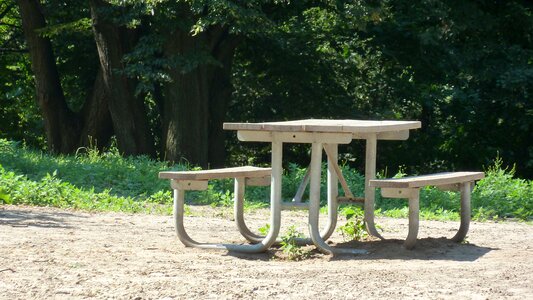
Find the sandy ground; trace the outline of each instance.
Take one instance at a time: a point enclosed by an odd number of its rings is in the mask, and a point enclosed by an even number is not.
[[[369,250],[369,255],[346,255],[332,258],[313,251],[311,257],[297,262],[285,260],[279,248],[263,254],[245,255],[221,251],[186,248],[176,239],[170,216],[134,215],[111,213],[88,213],[47,208],[0,206],[0,299],[70,299],[93,298],[120,299],[181,299],[190,298],[213,299],[256,298],[342,299],[359,298],[367,299],[390,298],[467,299],[533,299],[533,226],[519,223],[472,223],[466,244],[456,244],[442,237],[451,237],[458,226],[457,222],[421,221],[418,246],[412,251],[404,250],[401,245],[407,229],[407,221],[398,219],[377,219],[389,240],[345,243],[337,232],[330,240],[339,247],[358,247]],[[193,207],[196,216],[186,218],[190,235],[200,241],[243,242],[232,221],[230,211],[203,207]],[[283,224],[296,224],[303,233],[306,218],[304,212],[283,212]],[[266,223],[269,211],[258,211],[246,217],[251,228],[258,228]]]

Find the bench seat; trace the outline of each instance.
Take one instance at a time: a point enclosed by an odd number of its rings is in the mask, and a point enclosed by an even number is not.
[[[407,198],[409,201],[409,232],[404,245],[407,249],[411,249],[415,246],[418,232],[419,222],[419,188],[427,186],[434,186],[441,189],[448,190],[460,190],[461,194],[461,224],[457,234],[451,239],[457,242],[463,241],[468,231],[469,227],[471,210],[470,205],[471,190],[473,183],[477,180],[484,178],[484,172],[446,172],[426,175],[405,177],[401,178],[375,179],[369,181],[369,187],[381,188],[382,197],[397,198]]]
[[[445,172],[426,175],[397,178],[382,179],[370,180],[370,186],[386,188],[414,188],[428,186],[442,186],[466,182],[470,182],[484,178],[484,172]]]
[[[263,168],[251,166],[244,166],[240,167],[236,167],[216,169],[207,170],[187,171],[165,171],[159,173],[159,178],[162,179],[187,180],[207,180],[229,178],[236,178],[240,177],[253,178],[269,176],[271,175],[271,168]]]
[[[174,192],[174,207],[173,211],[175,228],[179,239],[185,246],[209,249],[222,249],[232,251],[252,253],[265,251],[270,245],[261,243],[264,238],[253,233],[245,224],[243,214],[243,205],[245,186],[265,186],[270,184],[271,176],[271,168],[263,168],[251,166],[236,167],[206,170],[186,171],[164,171],[159,173],[159,179],[169,179],[172,188]],[[216,179],[224,179],[227,178],[234,178],[234,211],[236,223],[241,234],[247,239],[256,243],[252,245],[230,244],[201,243],[194,240],[187,234],[184,225],[184,195],[186,191],[193,190],[206,190],[208,187],[208,181]]]

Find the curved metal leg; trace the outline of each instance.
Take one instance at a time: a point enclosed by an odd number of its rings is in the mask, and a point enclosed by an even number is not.
[[[195,247],[209,249],[220,249],[224,250],[248,253],[256,253],[265,251],[275,242],[280,230],[281,208],[282,166],[282,143],[275,140],[272,144],[272,166],[271,189],[271,214],[270,229],[266,237],[259,243],[252,245],[220,244],[210,243],[200,243],[193,240],[187,233],[184,227],[184,190],[174,189],[174,215],[176,232],[181,242],[188,247]]]
[[[466,182],[461,185],[461,220],[460,227],[458,231],[452,240],[456,242],[460,242],[464,240],[469,229],[471,210],[470,201],[471,203],[471,182]]]
[[[312,143],[311,160],[310,185],[309,215],[309,229],[311,238],[313,242],[321,252],[328,255],[345,253],[354,254],[363,254],[368,252],[364,250],[354,249],[334,249],[327,244],[325,242],[320,235],[318,227],[320,202],[320,176],[322,152],[322,143]]]
[[[250,242],[253,243],[258,243],[266,237],[261,236],[254,233],[248,228],[244,220],[244,213],[243,204],[246,181],[246,178],[235,178],[234,187],[234,214],[237,227],[242,236]]]
[[[404,247],[407,249],[412,249],[416,244],[419,225],[419,190],[417,189],[411,192],[409,199],[409,228],[408,235],[404,243]]]
[[[338,181],[336,173],[332,165],[328,159],[328,214],[327,223],[320,235],[323,240],[327,240],[333,233],[337,224],[338,212],[338,204],[337,200],[338,192]],[[236,223],[239,230],[243,237],[252,243],[258,243],[265,238],[264,237],[253,233],[247,226],[244,220],[243,211],[243,203],[245,184],[245,180],[241,178],[237,178],[235,181],[235,196],[234,211]],[[332,161],[338,161],[338,150],[337,145],[332,145],[329,145],[328,155]],[[294,241],[299,245],[306,245],[313,244],[313,240],[310,238],[298,238]],[[307,174],[312,169],[310,164]],[[281,242],[280,238],[276,242],[277,243]],[[303,180],[308,182],[309,178]]]
[[[364,218],[366,225],[367,230],[370,235],[377,237],[381,239],[385,239],[378,233],[374,221],[374,212],[375,192],[375,188],[369,186],[369,180],[374,179],[376,175],[376,163],[377,141],[377,136],[374,134],[367,138],[366,142],[365,163],[365,191],[364,214]]]
[[[327,184],[328,216],[327,223],[324,229],[321,233],[321,239],[327,240],[333,233],[335,229],[337,223],[338,213],[338,178],[332,162],[338,162],[338,146],[335,144],[328,144],[328,155]]]

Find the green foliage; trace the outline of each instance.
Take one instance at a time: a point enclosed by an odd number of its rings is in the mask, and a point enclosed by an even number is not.
[[[531,136],[533,117],[532,85],[533,75],[532,47],[533,17],[531,5],[523,1],[464,1],[460,2],[420,0],[414,1],[363,1],[303,6],[300,15],[277,19],[279,29],[247,42],[238,52],[234,76],[236,90],[230,111],[230,119],[237,121],[285,120],[303,118],[417,119],[422,121],[423,129],[415,133],[403,144],[386,143],[380,144],[378,167],[405,165],[408,172],[430,172],[453,169],[479,169],[499,153],[505,160],[517,166],[517,174],[530,179],[533,175],[533,146]],[[234,159],[254,157],[258,163],[268,160],[267,152],[259,146],[246,155]],[[305,150],[299,148],[300,155],[291,155],[291,160],[303,166],[307,163]],[[360,143],[354,143],[346,148],[351,153],[360,153]],[[364,160],[350,162],[351,167],[362,169]],[[243,150],[236,145],[231,151],[241,154]]]
[[[268,233],[270,229],[270,224],[268,223],[258,229],[259,233],[264,236],[266,236]]]
[[[297,231],[295,225],[289,227],[285,233],[281,237],[281,248],[284,254],[287,255],[287,259],[293,261],[298,261],[309,257],[310,252],[306,250],[297,244],[296,240],[303,237],[303,234]]]
[[[159,171],[168,169],[179,170],[189,169],[189,166],[177,165],[170,167],[165,163],[154,161],[142,156],[125,158],[120,156],[115,149],[103,153],[93,148],[81,149],[76,156],[51,156],[38,151],[30,150],[18,143],[0,139],[0,163],[1,167],[0,192],[0,203],[12,204],[42,205],[97,210],[117,210],[171,213],[172,196],[167,181],[158,179],[157,175]],[[472,194],[472,218],[479,220],[499,218],[517,218],[523,220],[531,220],[533,208],[533,186],[532,181],[514,178],[514,169],[504,168],[500,157],[486,170],[486,177],[477,183]],[[456,192],[441,191],[431,186],[421,190],[420,201],[421,217],[426,219],[455,220],[459,218],[460,194]],[[211,180],[207,191],[191,191],[186,194],[186,200],[188,204],[222,206],[227,207],[233,205],[233,180]],[[408,217],[407,200],[382,198],[378,191],[376,202],[377,214],[394,217]],[[247,209],[269,206],[270,187],[247,187],[244,204]],[[283,176],[284,187],[282,197],[286,200],[291,200],[305,172],[304,168],[293,165]],[[353,230],[347,227],[343,235],[351,236],[350,230],[357,236],[363,236],[359,208],[347,207],[340,213],[345,215]],[[363,196],[364,177],[354,170],[342,165],[343,172],[353,193],[359,196]],[[325,176],[324,172],[322,190],[325,191]]]
[[[160,213],[167,212],[167,208],[150,201],[137,201],[130,197],[118,197],[113,195],[107,190],[100,192],[95,192],[94,189],[80,189],[67,182],[64,182],[57,178],[55,173],[45,175],[40,181],[33,181],[22,175],[17,175],[13,172],[6,171],[3,167],[0,167],[0,184],[3,186],[0,198],[0,203],[11,204],[20,204],[44,206],[49,206],[90,210],[122,211],[125,212],[156,212]]]
[[[347,241],[353,240],[360,241],[365,239],[368,235],[364,221],[364,212],[360,207],[348,206],[342,209],[340,213],[342,215],[346,218],[347,222],[341,226],[337,229],[342,235],[344,240]]]
[[[514,178],[515,168],[510,169],[502,167],[503,163],[501,158],[497,158],[492,166],[486,170],[486,178],[478,182],[472,196],[472,206],[478,208],[474,213],[474,217],[478,219],[485,219],[515,217],[524,220],[529,220],[533,215],[533,185],[531,181],[522,179]]]
[[[136,30],[137,38],[131,52],[123,57],[124,73],[137,81],[137,95],[145,98],[153,134],[160,135],[162,101],[161,88],[172,81],[171,73],[187,73],[205,66],[217,68],[223,66],[211,50],[226,43],[239,44],[232,66],[233,98],[228,107],[227,121],[259,121],[310,118],[418,119],[422,121],[423,129],[414,133],[406,143],[380,143],[378,168],[405,165],[408,172],[428,172],[447,169],[479,169],[499,153],[506,162],[516,165],[516,174],[526,178],[533,178],[533,146],[531,136],[533,121],[533,60],[533,16],[531,4],[526,1],[444,1],[440,0],[328,1],[214,1],[113,0],[101,13],[117,24]],[[34,99],[33,79],[17,5],[12,1],[2,0],[0,6],[0,137],[13,139],[44,150],[43,123]],[[95,81],[99,60],[94,41],[87,1],[41,1],[47,25],[40,34],[51,39],[64,93],[70,107],[77,112],[89,97]],[[252,163],[269,163],[268,145],[243,147],[233,139],[228,142],[229,164]],[[291,146],[287,154],[288,159],[302,166],[309,163],[306,146]],[[196,37],[194,51],[186,51],[169,33],[178,31]],[[211,45],[207,42],[221,27],[223,36],[235,38]],[[362,143],[353,143],[343,148],[345,153],[361,153]],[[348,157],[349,168],[362,169],[363,160]],[[221,92],[204,90],[211,94]]]

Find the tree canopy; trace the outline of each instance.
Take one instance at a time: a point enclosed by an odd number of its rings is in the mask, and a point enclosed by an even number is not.
[[[422,121],[423,127],[405,143],[380,143],[378,164],[394,169],[401,165],[419,172],[443,169],[479,169],[499,155],[507,162],[516,164],[518,175],[533,177],[533,100],[533,27],[532,4],[527,1],[450,1],[428,0],[404,1],[395,0],[375,1],[231,1],[101,0],[77,1],[0,0],[0,136],[18,140],[59,153],[68,153],[95,142],[102,148],[114,140],[123,154],[146,154],[174,161],[184,160],[204,166],[268,161],[267,145],[243,145],[236,142],[232,134],[221,131],[223,121],[259,121],[307,118],[408,119]],[[288,150],[290,159],[305,165],[307,158],[305,146],[296,146]],[[343,152],[356,154],[361,145],[355,142]],[[348,155],[343,158],[358,165],[362,160],[356,155]]]

